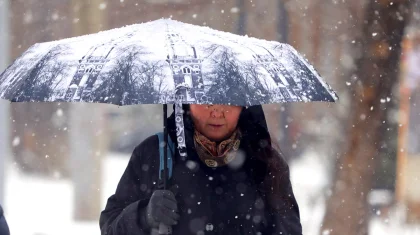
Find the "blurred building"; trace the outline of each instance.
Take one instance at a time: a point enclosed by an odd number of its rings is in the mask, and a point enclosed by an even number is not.
[[[68,139],[67,130],[68,124],[66,116],[69,112],[66,104],[19,103],[11,104],[11,114],[14,119],[10,122],[11,128],[11,141],[13,148],[14,160],[21,166],[23,171],[40,174],[68,176],[69,174],[66,164],[68,157]],[[21,0],[15,1],[10,1],[10,24],[11,59],[15,59],[28,48],[35,43],[49,41],[72,36],[72,23],[70,15],[70,0],[59,1]]]
[[[415,29],[410,32],[408,37],[406,37],[403,46],[404,51],[402,59],[402,65],[403,69],[402,76],[399,123],[400,122],[399,134],[397,182],[397,198],[399,203],[405,206],[406,221],[409,223],[420,223],[420,187],[418,186],[420,182],[420,91],[420,29]]]
[[[9,112],[9,104],[5,101],[0,101],[0,153],[0,205],[4,205],[6,173],[5,173],[7,168],[6,165],[9,159],[10,154],[9,141]],[[0,32],[3,32],[0,35],[0,71],[6,68],[10,58],[9,53],[9,46],[8,33],[10,28],[9,25],[9,1],[4,0],[0,2]]]

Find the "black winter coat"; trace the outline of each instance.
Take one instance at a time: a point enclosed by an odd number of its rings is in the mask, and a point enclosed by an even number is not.
[[[192,122],[187,113],[184,115],[185,131],[187,145],[188,159],[182,160],[177,153],[174,158],[173,174],[168,187],[175,193],[178,204],[180,219],[179,223],[173,227],[173,235],[204,234],[277,234],[294,235],[302,234],[298,206],[294,197],[290,182],[287,164],[283,161],[286,178],[284,185],[281,185],[284,195],[288,195],[289,204],[280,210],[275,210],[270,207],[261,186],[267,173],[267,165],[255,157],[250,148],[254,148],[262,134],[267,135],[265,120],[263,113],[252,114],[245,110],[240,119],[239,126],[244,134],[240,146],[243,154],[235,158],[241,160],[235,169],[228,166],[213,168],[208,167],[200,160],[195,151],[192,137],[193,129]],[[159,146],[157,135],[152,135],[135,148],[124,173],[121,178],[114,195],[109,198],[105,210],[101,212],[100,221],[101,235],[137,235],[150,234],[149,230],[145,232],[139,225],[138,210],[146,206],[153,191],[160,188],[159,173]],[[176,130],[173,113],[168,120],[169,136],[175,141]],[[265,128],[255,129],[256,125]],[[261,106],[256,109],[262,112]]]
[[[9,229],[6,221],[4,217],[3,210],[0,204],[0,235],[9,235]]]

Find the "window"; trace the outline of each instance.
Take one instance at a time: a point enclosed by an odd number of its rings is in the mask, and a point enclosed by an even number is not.
[[[86,73],[92,73],[94,69],[92,68],[87,68],[85,72]]]
[[[191,74],[191,68],[187,67],[184,67],[182,70],[184,74]]]

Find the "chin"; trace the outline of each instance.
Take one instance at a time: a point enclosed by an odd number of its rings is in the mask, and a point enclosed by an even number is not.
[[[219,134],[217,135],[209,135],[208,138],[213,141],[220,141],[224,140],[224,139],[226,135],[223,135]]]

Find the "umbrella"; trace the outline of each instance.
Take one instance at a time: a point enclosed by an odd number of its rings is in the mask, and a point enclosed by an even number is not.
[[[162,19],[133,25],[89,35],[36,44],[31,47],[12,63],[0,76],[0,97],[14,102],[78,102],[107,103],[121,106],[139,104],[164,104],[164,114],[166,118],[167,104],[175,104],[178,149],[182,157],[186,157],[186,148],[183,127],[182,104],[222,104],[248,106],[271,103],[320,101],[333,102],[338,99],[336,93],[321,78],[314,68],[290,45],[222,32],[206,27],[188,24],[169,19]],[[167,141],[166,122],[164,124],[164,136]],[[164,177],[168,175],[165,167]]]

